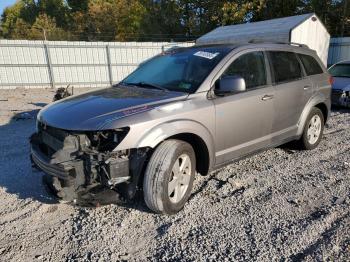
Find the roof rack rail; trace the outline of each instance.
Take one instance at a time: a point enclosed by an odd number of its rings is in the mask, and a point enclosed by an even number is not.
[[[281,44],[285,44],[290,45],[297,46],[305,48],[310,48],[305,44],[298,43],[292,42],[288,42],[272,41],[268,41],[252,39],[247,42],[249,43],[266,43]]]
[[[309,46],[305,44],[298,43],[292,42],[290,42],[287,44],[299,46],[300,47],[309,48]]]
[[[174,49],[183,48],[187,46],[181,46],[177,45],[180,43],[175,42],[173,43],[171,42],[161,46],[162,52],[166,51],[170,51]],[[195,44],[195,41],[184,41],[186,42],[182,42],[179,44]]]

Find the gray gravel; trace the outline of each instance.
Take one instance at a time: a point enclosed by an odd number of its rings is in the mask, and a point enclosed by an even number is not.
[[[290,261],[313,260],[350,261],[350,110],[333,111],[322,142],[315,151],[296,151],[283,147],[269,150],[226,167],[205,177],[198,177],[195,182],[194,193],[182,212],[173,216],[161,216],[150,213],[141,198],[127,206],[111,205],[93,209],[85,209],[57,203],[45,191],[41,183],[42,173],[30,170],[28,138],[34,130],[34,117],[38,109],[52,100],[53,90],[33,90],[18,89],[7,91],[0,89],[0,260],[7,261],[115,261],[119,260],[186,261],[236,261],[251,260],[258,261],[285,260]],[[30,114],[21,115],[22,111]]]

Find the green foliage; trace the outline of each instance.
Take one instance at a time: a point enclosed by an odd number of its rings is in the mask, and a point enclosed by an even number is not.
[[[74,12],[72,16],[73,24],[72,30],[75,36],[78,36],[80,39],[92,41],[98,40],[107,41],[111,41],[115,40],[122,41],[127,40],[129,35],[133,35],[137,37],[141,30],[145,9],[140,3],[139,1],[133,0],[90,0],[86,12],[80,11]]]
[[[44,30],[48,40],[125,41],[192,40],[218,26],[263,20],[306,13],[314,12],[319,16],[333,36],[350,35],[350,3],[346,0],[229,0],[104,0],[18,0],[14,5],[5,9],[1,17],[0,32],[0,37],[10,39],[44,39]]]
[[[20,17],[21,10],[23,9],[24,5],[22,2],[18,2],[12,6],[5,9],[2,15],[2,17],[0,33],[3,37],[8,38],[12,38],[12,34],[13,35],[16,28],[21,27],[21,31],[24,23],[25,23]]]
[[[50,40],[58,40],[65,39],[69,40],[70,38],[70,34],[66,32],[61,28],[57,27],[55,19],[51,17],[46,14],[40,14],[36,19],[34,23],[31,27],[28,34],[28,38],[32,39],[36,39],[38,40],[43,39],[43,36]]]
[[[78,11],[82,12],[86,12],[88,9],[89,0],[68,0],[66,1],[69,7],[72,12],[78,12]]]

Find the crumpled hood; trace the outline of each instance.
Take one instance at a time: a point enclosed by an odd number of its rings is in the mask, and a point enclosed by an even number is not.
[[[71,130],[97,130],[104,129],[106,124],[119,119],[125,117],[150,110],[159,105],[171,102],[180,99],[185,99],[188,95],[187,93],[149,89],[127,86],[129,87],[115,87],[91,92],[80,95],[67,98],[56,102],[47,106],[40,111],[38,115],[38,120],[50,126],[62,129]]]

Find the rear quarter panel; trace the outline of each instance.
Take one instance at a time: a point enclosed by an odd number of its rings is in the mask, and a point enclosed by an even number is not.
[[[327,108],[328,114],[327,113],[328,117],[330,114],[331,102],[331,86],[329,82],[329,77],[331,76],[327,73],[323,73],[325,74],[315,75],[310,77],[313,87],[313,94],[306,105],[300,117],[298,124],[298,131],[297,135],[301,137],[305,124],[306,120],[312,108],[319,104],[325,104]]]

